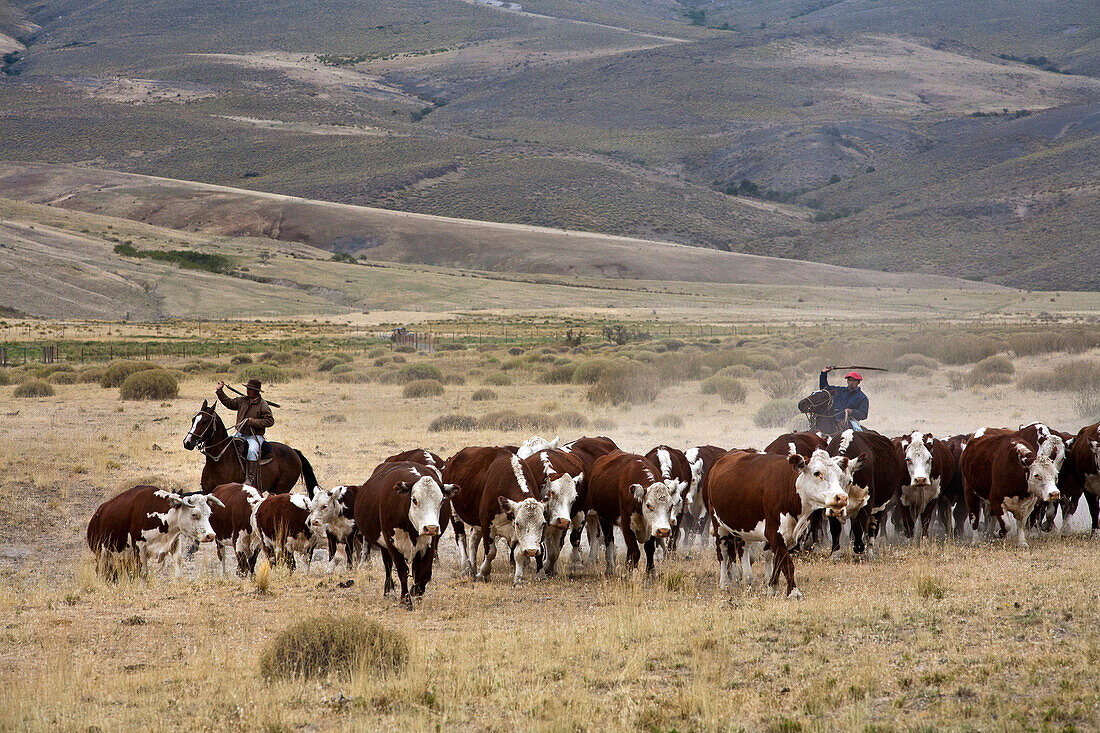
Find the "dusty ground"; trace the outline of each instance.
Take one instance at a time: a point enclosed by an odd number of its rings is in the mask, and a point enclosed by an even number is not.
[[[796,573],[807,600],[796,603],[767,597],[760,588],[717,592],[712,550],[666,562],[656,579],[604,578],[592,567],[575,579],[558,579],[513,589],[502,557],[488,586],[457,579],[450,538],[424,601],[411,614],[381,595],[380,567],[356,571],[350,588],[337,588],[338,577],[276,571],[270,595],[259,594],[252,582],[211,574],[212,548],[204,548],[183,579],[105,584],[92,574],[82,532],[93,507],[122,488],[147,479],[178,488],[194,488],[201,465],[180,445],[191,415],[214,388],[206,378],[183,381],[180,398],[162,403],[121,403],[116,392],[93,385],[58,386],[58,396],[25,402],[0,386],[0,606],[4,620],[0,656],[0,729],[168,728],[246,730],[435,728],[450,725],[465,729],[818,730],[971,729],[1085,730],[1100,725],[1100,636],[1094,623],[1100,577],[1097,540],[1081,535],[1032,539],[1032,549],[1021,551],[998,542],[973,548],[956,543],[892,544],[871,564],[835,563],[818,554],[797,559]],[[664,390],[653,405],[625,409],[594,407],[584,399],[584,387],[533,384],[517,372],[496,403],[471,403],[477,377],[437,398],[402,399],[399,385],[336,385],[310,378],[272,387],[270,395],[283,404],[271,437],[290,441],[310,457],[323,485],[362,481],[381,457],[415,445],[448,455],[465,445],[511,442],[527,436],[495,431],[427,433],[427,422],[445,412],[482,413],[507,407],[544,412],[575,410],[600,423],[565,435],[608,433],[627,449],[644,450],[662,441],[675,445],[763,446],[780,430],[754,428],[750,417],[765,398],[753,381],[746,404],[722,404],[690,382]],[[873,427],[891,436],[917,427],[941,435],[1041,418],[1064,430],[1080,426],[1067,395],[1015,391],[1010,385],[952,392],[941,369],[922,379],[899,375],[868,378]],[[414,650],[407,671],[380,679],[368,673],[307,683],[266,683],[256,670],[263,644],[288,623],[312,614],[366,616],[407,634]],[[1018,370],[1056,366],[1064,355],[1015,360]],[[443,354],[430,360],[449,372],[465,357]],[[674,415],[683,419],[681,427],[656,426]]]

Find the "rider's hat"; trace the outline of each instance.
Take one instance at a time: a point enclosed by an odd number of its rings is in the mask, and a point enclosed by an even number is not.
[[[253,378],[248,381],[244,386],[248,389],[253,389],[258,392],[262,392],[261,385],[261,380]]]
[[[858,381],[862,381],[863,377],[856,371],[852,371],[845,375],[846,379],[850,378]],[[255,379],[251,381],[256,381]]]

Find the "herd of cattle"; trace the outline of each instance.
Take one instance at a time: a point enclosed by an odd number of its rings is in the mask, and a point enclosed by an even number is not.
[[[499,540],[509,546],[515,582],[564,570],[562,552],[568,538],[570,573],[583,570],[582,535],[587,534],[590,564],[598,563],[602,543],[605,572],[615,573],[614,527],[620,530],[629,567],[637,568],[644,550],[648,572],[658,560],[713,535],[719,564],[719,588],[751,578],[754,559],[766,553],[770,589],[777,593],[780,574],[786,577],[786,596],[798,598],[791,552],[809,538],[814,543],[826,517],[837,554],[844,525],[849,522],[854,554],[869,558],[886,518],[919,543],[937,513],[948,537],[959,535],[968,518],[975,542],[983,515],[990,534],[1006,534],[1005,512],[1014,516],[1018,545],[1026,548],[1025,530],[1052,531],[1059,506],[1064,526],[1084,494],[1096,531],[1100,493],[1100,427],[1094,423],[1071,436],[1035,422],[1018,430],[988,428],[944,440],[919,432],[891,439],[872,431],[847,431],[831,437],[808,431],[782,434],[762,451],[701,446],[685,451],[662,445],[643,455],[624,452],[608,437],[583,437],[566,444],[535,437],[520,446],[464,448],[446,460],[424,449],[411,450],[386,458],[363,484],[324,489],[310,484],[308,494],[262,492],[241,483],[222,484],[209,493],[178,494],[139,485],[100,505],[88,525],[87,538],[101,572],[108,572],[113,557],[131,558],[145,575],[151,561],[171,560],[178,574],[182,561],[181,543],[214,542],[224,570],[230,552],[234,552],[240,574],[253,573],[259,553],[293,568],[295,555],[302,555],[307,568],[316,548],[327,539],[330,571],[378,548],[385,567],[385,594],[394,590],[391,568],[396,568],[403,602],[409,607],[430,581],[439,541],[448,525],[454,529],[460,572],[487,582]]]

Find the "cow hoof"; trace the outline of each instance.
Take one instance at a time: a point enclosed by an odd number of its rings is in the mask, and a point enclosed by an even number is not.
[[[796,587],[790,591],[787,597],[788,600],[800,600],[804,597],[801,591]]]
[[[843,553],[839,550],[834,550],[830,556],[832,561],[837,562],[841,561],[843,558]]]

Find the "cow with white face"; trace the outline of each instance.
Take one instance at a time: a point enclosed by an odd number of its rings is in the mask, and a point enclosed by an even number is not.
[[[643,543],[646,554],[646,572],[654,571],[654,554],[658,541],[670,538],[672,534],[671,514],[674,501],[673,493],[666,482],[659,478],[659,470],[647,457],[617,451],[597,459],[593,465],[587,499],[587,508],[596,514],[604,542],[606,575],[615,573],[615,552],[613,526],[619,526],[627,549],[627,561],[630,568],[636,569],[640,560],[639,540]]]
[[[221,501],[215,497],[199,493],[180,495],[147,485],[138,485],[102,504],[91,517],[87,532],[87,541],[97,560],[97,569],[104,574],[108,572],[109,558],[130,549],[135,566],[142,575],[148,577],[150,560],[162,565],[169,556],[173,558],[173,575],[178,576],[182,570],[181,537],[197,542],[212,542],[217,538],[210,521],[212,505],[222,507]]]
[[[450,498],[458,493],[458,486],[440,483],[437,472],[411,462],[388,462],[381,465],[356,493],[354,512],[355,522],[365,541],[380,548],[385,568],[384,596],[394,590],[391,569],[396,568],[401,584],[401,601],[411,609],[413,597],[421,596],[431,578],[433,563],[442,529],[450,519]],[[413,579],[411,590],[408,581],[411,566]]]
[[[546,504],[546,527],[544,531],[544,555],[541,565],[541,571],[546,577],[558,573],[557,564],[567,531],[571,528],[573,518],[586,492],[586,485],[583,464],[577,456],[559,449],[543,449],[523,460],[531,471],[540,489],[540,499]],[[579,547],[576,552],[579,561]]]
[[[900,519],[903,530],[912,537],[916,528],[915,541],[919,545],[923,536],[928,534],[943,486],[953,479],[955,468],[955,462],[948,444],[934,438],[931,434],[915,431],[911,434],[892,439],[904,466],[903,482],[898,499],[895,523]]]
[[[1081,428],[1071,441],[1067,441],[1068,448],[1066,458],[1059,476],[1059,488],[1062,494],[1063,522],[1075,512],[1081,496],[1085,497],[1091,517],[1091,531],[1094,535],[1100,528],[1100,423],[1095,423]]]
[[[1051,456],[1039,454],[1029,445],[1013,435],[985,434],[970,440],[959,462],[964,484],[964,494],[974,533],[973,542],[978,542],[979,511],[983,501],[988,503],[990,516],[997,520],[1002,535],[1008,531],[1003,517],[1006,510],[1012,513],[1017,523],[1017,547],[1028,547],[1025,532],[1029,518],[1038,501],[1056,501],[1061,497],[1056,482],[1058,472]]]
[[[539,436],[532,436],[521,445],[515,453],[521,460],[525,460],[531,456],[541,451],[550,450],[556,450],[560,448],[561,444],[560,436],[556,436],[553,440],[547,440]]]
[[[310,504],[310,513],[307,520],[313,532],[327,537],[329,553],[328,573],[334,572],[339,562],[338,552],[343,551],[345,563],[350,571],[355,555],[355,540],[358,536],[354,520],[354,509],[355,499],[359,486],[336,486],[330,492],[318,487]]]
[[[720,563],[719,588],[726,589],[732,577],[741,542],[746,545],[741,559],[749,558],[756,549],[753,544],[763,543],[775,558],[768,586],[777,593],[780,572],[787,576],[787,598],[802,598],[794,580],[793,561],[788,551],[808,527],[811,513],[822,508],[833,515],[844,514],[850,496],[846,493],[848,457],[831,457],[824,449],[817,449],[808,458],[797,453],[787,456],[751,451],[731,451],[716,461],[704,480],[703,495],[715,528],[716,546]],[[751,564],[747,569],[751,579]]]

